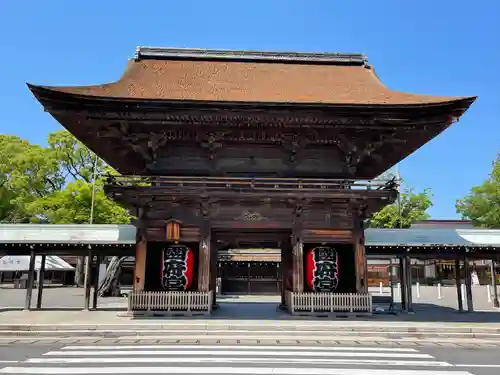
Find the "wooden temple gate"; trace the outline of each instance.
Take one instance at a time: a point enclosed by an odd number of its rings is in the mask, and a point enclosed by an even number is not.
[[[28,86],[46,110],[121,175],[110,177],[105,188],[108,195],[130,209],[136,216],[137,240],[134,288],[130,301],[130,310],[148,310],[209,313],[216,304],[216,251],[237,239],[259,241],[279,238],[282,255],[282,306],[294,312],[372,311],[368,291],[363,222],[397,197],[396,182],[374,179],[437,135],[460,117],[474,101],[473,97],[438,97],[393,91],[382,85],[364,56],[359,54],[234,51],[151,48],[139,48],[119,81],[104,85],[72,87]]]

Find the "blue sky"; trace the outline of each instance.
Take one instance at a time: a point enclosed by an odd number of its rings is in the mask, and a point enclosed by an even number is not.
[[[433,218],[455,218],[455,201],[487,176],[496,153],[500,150],[500,0],[426,0],[414,1],[392,0],[322,0],[188,1],[148,1],[106,0],[81,2],[62,0],[0,0],[0,45],[1,51],[0,132],[14,134],[36,143],[45,143],[47,133],[59,129],[58,123],[45,113],[26,88],[25,83],[57,85],[97,84],[115,80],[121,75],[127,61],[139,45],[185,47],[308,51],[362,52],[366,54],[383,82],[392,89],[425,94],[466,96],[477,95],[479,99],[459,122],[401,163],[400,170],[406,183],[418,190],[430,187],[434,193],[434,206],[431,211]]]

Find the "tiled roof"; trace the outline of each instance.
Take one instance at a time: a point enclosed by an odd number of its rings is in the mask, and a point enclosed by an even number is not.
[[[44,89],[78,95],[120,99],[184,101],[279,103],[357,105],[413,105],[446,103],[464,99],[473,100],[472,97],[435,96],[406,93],[388,89],[377,77],[372,67],[368,65],[364,56],[359,54],[309,53],[242,51],[192,50],[151,48],[138,53],[137,58],[130,61],[123,76],[116,82],[92,86],[64,87],[30,86],[31,90]]]
[[[50,244],[135,244],[136,228],[131,225],[58,225],[16,224],[0,224],[0,244],[24,243],[29,244],[43,243]],[[366,246],[465,246],[481,246],[500,247],[500,230],[488,229],[456,229],[452,228],[430,229],[418,228],[420,229],[369,229],[365,230]]]

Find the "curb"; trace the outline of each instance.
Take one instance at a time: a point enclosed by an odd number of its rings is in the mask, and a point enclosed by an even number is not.
[[[215,323],[211,324],[185,324],[178,322],[159,324],[127,324],[0,324],[0,336],[4,332],[80,332],[84,331],[111,332],[121,331],[130,332],[150,331],[193,332],[202,330],[207,332],[226,331],[238,331],[253,332],[257,331],[274,332],[311,332],[312,334],[333,333],[341,332],[346,333],[388,333],[411,334],[432,334],[436,335],[455,334],[475,334],[500,335],[500,328],[474,327],[451,327],[423,326],[425,327],[394,325],[388,326],[346,325],[322,325],[300,324],[289,325],[277,324],[264,324],[260,325]]]
[[[482,339],[496,341],[500,342],[500,333],[445,332],[441,331],[413,331],[403,330],[393,331],[353,330],[325,330],[321,331],[299,330],[276,330],[272,331],[268,330],[204,329],[195,330],[191,329],[149,329],[145,330],[129,329],[112,329],[108,330],[100,327],[95,329],[71,330],[43,330],[39,329],[21,330],[0,330],[0,336],[5,337],[57,337],[61,336],[70,337],[101,337],[110,338],[133,337],[165,337],[176,338],[180,336],[193,338],[200,337],[233,337],[246,338],[250,336],[261,337],[267,337],[265,336],[296,338],[301,337],[313,337],[317,339],[331,339],[337,337],[380,337],[396,339],[396,338],[441,339],[445,338],[452,339]]]

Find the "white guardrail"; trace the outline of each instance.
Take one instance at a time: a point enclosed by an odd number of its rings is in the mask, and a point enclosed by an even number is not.
[[[166,313],[203,313],[210,314],[212,309],[212,292],[151,292],[143,291],[137,292],[131,291],[128,296],[128,312],[143,312]]]
[[[287,292],[287,304],[292,314],[302,313],[339,313],[372,314],[372,296],[369,294],[347,293],[303,293]]]

